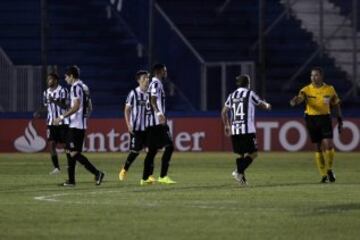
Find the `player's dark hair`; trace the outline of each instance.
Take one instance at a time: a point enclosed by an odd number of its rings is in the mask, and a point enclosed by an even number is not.
[[[159,63],[154,65],[153,64],[152,71],[152,75],[156,75],[167,66],[163,65],[165,64],[161,64]]]
[[[250,77],[247,75],[240,75],[236,77],[236,85],[239,87],[248,87],[250,82]]]
[[[140,76],[147,75],[150,73],[148,71],[144,70],[139,70],[135,75],[135,80],[137,81],[142,77]]]
[[[74,65],[69,67],[68,68],[66,71],[66,75],[70,76],[71,75],[76,79],[78,79],[80,76],[80,70],[78,66]]]
[[[49,72],[48,77],[50,77],[58,82],[59,82],[59,77],[57,73],[50,73]]]
[[[322,68],[320,67],[314,67],[310,70],[312,71],[316,71],[320,73],[319,74],[323,77],[324,77],[324,72]]]

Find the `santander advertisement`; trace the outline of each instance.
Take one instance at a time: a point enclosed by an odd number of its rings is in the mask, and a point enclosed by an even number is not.
[[[174,143],[176,150],[181,152],[222,151],[231,151],[231,146],[229,138],[224,136],[222,124],[220,118],[206,117],[188,117],[186,118],[173,118],[168,121],[172,134]],[[298,118],[258,118],[256,123],[258,147],[260,151],[305,151],[314,149],[311,144],[302,119]],[[24,152],[26,153],[47,151],[46,136],[46,128],[45,121],[40,119],[35,120],[23,119],[0,119],[0,152]],[[84,146],[84,151],[89,152],[127,152],[129,148],[130,138],[123,119],[90,119],[86,135]],[[335,124],[334,129],[334,142],[335,148],[339,151],[360,151],[360,134],[359,129],[360,123],[360,119],[346,119],[344,122],[344,129],[340,136],[337,131]]]

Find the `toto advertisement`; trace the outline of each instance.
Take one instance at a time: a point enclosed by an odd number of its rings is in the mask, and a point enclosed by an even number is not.
[[[231,151],[231,145],[228,137],[224,136],[222,124],[220,118],[204,117],[188,117],[186,118],[173,118],[168,121],[176,150],[181,152],[222,151]],[[260,151],[305,151],[313,149],[304,125],[303,119],[299,118],[258,118],[256,123],[258,147]],[[0,152],[39,152],[47,150],[46,137],[46,128],[45,121],[41,119],[34,120],[22,119],[0,119]],[[90,119],[86,135],[84,146],[84,151],[91,152],[128,152],[130,139],[123,119]],[[334,124],[334,142],[335,148],[339,151],[360,151],[360,138],[359,127],[360,119],[346,119],[344,122],[344,128],[341,135],[338,134],[336,126]],[[60,145],[59,150],[63,147]]]

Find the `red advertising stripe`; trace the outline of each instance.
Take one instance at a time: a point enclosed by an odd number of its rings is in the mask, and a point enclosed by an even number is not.
[[[169,121],[169,125],[173,135],[174,144],[177,151],[231,151],[231,145],[229,139],[224,136],[222,124],[220,118],[215,118],[202,117],[198,118],[174,118]],[[257,138],[260,151],[301,151],[314,150],[301,118],[292,119],[288,118],[259,118],[256,124],[257,128]],[[31,152],[46,151],[46,126],[43,120],[10,119],[0,120],[1,127],[0,132],[0,152]],[[123,119],[90,119],[84,146],[85,151],[94,152],[126,152],[129,147],[129,137]],[[334,144],[336,148],[341,151],[360,151],[360,138],[359,127],[360,119],[346,119],[344,122],[344,130],[340,137],[334,125]]]

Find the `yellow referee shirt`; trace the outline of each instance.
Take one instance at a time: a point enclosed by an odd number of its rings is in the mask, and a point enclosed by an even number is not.
[[[305,112],[308,115],[321,115],[330,114],[330,106],[333,105],[338,104],[340,101],[336,92],[333,86],[322,83],[324,84],[320,87],[316,87],[312,84],[310,84],[306,86],[300,90],[299,95],[305,98],[306,107]]]

